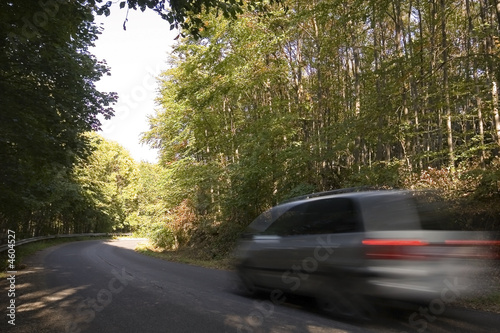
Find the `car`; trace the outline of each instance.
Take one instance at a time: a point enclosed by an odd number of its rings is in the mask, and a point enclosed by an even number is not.
[[[453,230],[447,230],[450,222],[439,218],[439,207],[434,199],[424,204],[422,192],[403,190],[361,190],[350,189],[316,193],[296,198],[265,211],[250,224],[239,240],[233,255],[237,277],[247,294],[253,294],[259,291],[273,292],[277,294],[296,294],[314,297],[321,309],[329,313],[347,317],[368,318],[376,314],[375,305],[381,302],[429,303],[437,299],[451,301],[483,286],[473,282],[485,270],[483,262],[495,257],[492,247],[500,245],[489,233]],[[446,230],[436,230],[444,226]]]

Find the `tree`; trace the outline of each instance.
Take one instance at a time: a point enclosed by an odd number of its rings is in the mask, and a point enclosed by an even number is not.
[[[116,99],[114,93],[104,93],[97,90],[94,83],[109,71],[104,63],[98,60],[88,51],[99,34],[98,28],[94,25],[92,9],[85,0],[75,1],[57,1],[37,2],[32,5],[10,1],[1,1],[0,6],[0,120],[0,229],[19,227],[19,233],[37,234],[43,230],[48,231],[54,214],[48,212],[60,212],[54,196],[56,184],[62,183],[71,184],[71,171],[75,163],[89,154],[89,144],[83,132],[99,129],[100,123],[98,117],[110,118],[113,114],[112,105]],[[69,185],[68,191],[73,191]]]
[[[90,156],[77,165],[74,171],[76,181],[81,187],[83,196],[90,207],[94,207],[98,213],[95,218],[85,222],[89,230],[96,231],[119,231],[126,232],[130,231],[133,213],[138,209],[136,201],[137,197],[138,167],[127,151],[116,142],[108,141],[94,132],[86,133],[94,150]]]
[[[452,192],[457,189],[458,178],[477,167],[477,161],[482,159],[482,172],[495,168],[498,151],[498,42],[497,9],[487,1],[406,1],[384,0],[339,2],[340,1],[308,1],[283,2],[293,10],[286,11],[276,5],[265,18],[248,11],[232,22],[210,13],[201,16],[206,25],[198,39],[188,35],[179,41],[172,55],[171,69],[165,71],[160,83],[159,111],[150,121],[151,129],[143,139],[160,149],[162,167],[168,172],[175,198],[189,199],[196,209],[197,216],[220,232],[230,226],[243,226],[263,210],[281,200],[302,193],[356,185],[395,187],[419,186],[420,180],[429,174],[442,176],[447,181],[433,182],[445,185]],[[489,183],[496,173],[485,172]]]
[[[240,0],[197,0],[193,1],[181,0],[171,1],[159,0],[127,0],[120,2],[120,8],[124,8],[144,11],[148,9],[152,10],[159,14],[161,18],[169,22],[171,29],[180,28],[186,33],[190,34],[195,37],[200,37],[199,32],[205,28],[205,23],[202,18],[204,13],[215,12],[218,16],[220,12],[224,18],[236,19],[238,15],[243,13],[245,9],[258,11],[264,13],[268,10],[268,6],[274,3],[280,3],[282,0],[250,0],[244,2]],[[112,2],[108,1],[102,5],[103,0],[92,0],[90,4],[97,4],[97,13],[102,14],[109,15]],[[126,29],[126,20],[124,23],[124,29]]]

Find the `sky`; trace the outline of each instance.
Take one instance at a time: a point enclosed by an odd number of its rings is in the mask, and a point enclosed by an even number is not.
[[[103,16],[96,16],[96,23],[103,23],[104,30],[96,42],[96,46],[90,50],[99,60],[106,60],[107,64],[111,69],[111,76],[104,76],[96,85],[99,90],[105,92],[117,92],[119,98],[114,107],[116,115],[108,121],[101,118],[102,128],[100,134],[106,138],[117,142],[130,152],[131,156],[137,161],[145,161],[153,163],[157,162],[157,150],[152,149],[145,145],[140,144],[140,135],[149,129],[147,116],[153,114],[156,107],[154,100],[157,95],[157,85],[156,77],[167,68],[168,53],[174,43],[174,39],[178,34],[176,30],[170,31],[169,24],[152,11],[129,10],[126,32],[122,27],[126,16],[126,9],[120,9],[116,6],[111,8],[111,15],[107,17]]]

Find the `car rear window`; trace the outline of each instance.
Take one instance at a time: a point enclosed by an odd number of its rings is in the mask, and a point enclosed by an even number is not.
[[[462,212],[458,212],[455,208],[456,206],[444,200],[437,192],[427,191],[420,192],[416,192],[413,196],[416,202],[419,213],[421,224],[423,230],[469,230],[459,223],[460,219],[465,217]]]
[[[376,195],[364,197],[361,201],[364,223],[364,227],[366,231],[410,230],[416,230],[421,229],[420,221],[418,211],[414,200],[408,195],[404,193],[396,193],[389,195]]]

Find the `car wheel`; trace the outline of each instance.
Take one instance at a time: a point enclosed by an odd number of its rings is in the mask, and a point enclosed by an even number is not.
[[[253,297],[257,295],[258,291],[253,282],[247,275],[243,273],[239,273],[237,279],[237,285],[236,283],[237,292],[246,296]]]
[[[372,304],[363,297],[356,294],[344,292],[330,291],[330,292],[317,296],[316,301],[318,308],[327,315],[349,319],[362,320],[366,321],[371,320],[374,318],[376,311]]]

